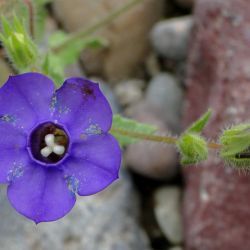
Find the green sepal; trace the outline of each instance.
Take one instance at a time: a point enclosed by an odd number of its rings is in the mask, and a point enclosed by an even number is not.
[[[207,159],[208,155],[208,150],[206,140],[198,134],[194,133],[184,133],[179,139],[177,143],[177,147],[181,155],[181,164],[186,165],[192,164],[196,164],[202,161]]]
[[[242,168],[250,168],[250,124],[239,124],[241,125],[237,125],[225,130],[220,137],[219,141],[222,145],[222,147],[220,151],[220,156],[224,161],[232,166],[234,166]]]
[[[196,121],[185,131],[189,132],[193,132],[198,133],[202,132],[202,131],[207,124],[212,114],[212,110],[211,109],[207,109],[209,110],[204,114]]]
[[[119,115],[114,115],[113,118],[113,122],[111,130],[111,134],[113,134],[119,142],[121,146],[126,146],[130,144],[136,143],[139,139],[135,138],[131,135],[125,135],[118,132],[117,131],[124,131],[141,133],[144,135],[150,135],[154,133],[157,129],[157,128],[151,125],[146,124],[137,122],[137,121],[131,119],[125,118]]]

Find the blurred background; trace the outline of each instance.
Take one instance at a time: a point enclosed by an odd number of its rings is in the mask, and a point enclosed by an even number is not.
[[[80,54],[77,62],[67,67],[65,76],[86,76],[100,83],[102,89],[108,98],[114,112],[158,127],[160,135],[170,134],[177,135],[209,107],[213,108],[215,112],[210,126],[206,131],[206,135],[215,140],[222,128],[236,122],[247,120],[250,71],[247,67],[250,63],[250,21],[248,16],[250,12],[250,0],[180,0],[144,0],[106,24],[95,33],[107,41],[102,48],[87,48]],[[248,197],[250,189],[249,176],[224,166],[212,151],[209,161],[201,165],[183,169],[180,165],[178,155],[175,148],[158,143],[144,141],[125,147],[122,167],[119,180],[99,194],[89,197],[79,197],[75,207],[66,217],[56,222],[44,223],[37,225],[19,215],[10,206],[5,195],[6,190],[2,186],[0,194],[0,250],[180,250],[233,250],[250,249],[250,217]],[[59,30],[71,33],[90,26],[110,13],[128,2],[128,0],[51,0],[45,6],[48,14],[45,20],[45,32],[42,38],[41,47],[46,47],[50,36]],[[11,66],[6,60],[2,47],[0,53],[0,83],[4,83],[13,70]],[[8,13],[18,1],[6,7],[10,0],[0,0],[0,8]]]

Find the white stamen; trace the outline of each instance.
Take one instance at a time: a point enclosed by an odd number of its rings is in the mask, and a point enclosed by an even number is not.
[[[55,138],[54,134],[47,134],[45,137],[45,142],[47,146],[52,147],[55,145],[55,141],[54,143]]]
[[[52,152],[53,151],[51,147],[44,147],[43,150],[42,148],[40,152],[43,157],[48,157]]]
[[[55,145],[53,148],[53,152],[58,155],[63,155],[65,151],[65,147],[60,145]]]
[[[47,134],[45,137],[45,141],[46,145],[40,152],[43,157],[47,157],[53,152],[58,155],[63,155],[65,151],[65,147],[61,145],[57,145],[55,142],[55,138],[54,134]]]

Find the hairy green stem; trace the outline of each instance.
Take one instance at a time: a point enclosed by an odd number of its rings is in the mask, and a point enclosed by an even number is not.
[[[166,143],[167,144],[174,145],[177,143],[178,139],[179,138],[168,136],[150,135],[138,132],[131,131],[123,129],[112,127],[111,132],[111,133],[113,132],[124,136],[128,136],[133,138],[138,139],[150,141]],[[220,149],[221,149],[222,145],[214,142],[209,142],[211,143],[207,143],[208,148],[217,150]]]
[[[208,148],[213,149],[217,150],[215,149],[221,149],[222,147],[222,145],[214,142],[209,142],[211,143],[207,143]]]
[[[131,137],[136,139],[147,140],[157,142],[161,142],[169,144],[176,144],[177,140],[177,139],[173,137],[154,135],[150,135],[138,132],[130,131],[124,129],[116,128],[112,127],[111,132],[111,133],[113,132],[122,135]]]
[[[62,51],[63,49],[71,44],[75,41],[79,39],[84,38],[89,35],[96,31],[105,25],[109,23],[121,15],[129,10],[136,5],[144,1],[145,0],[131,0],[126,4],[119,8],[115,10],[103,18],[99,20],[90,26],[83,30],[81,30],[75,33],[72,33],[70,37],[63,43],[53,49],[54,54],[55,53],[58,53]]]

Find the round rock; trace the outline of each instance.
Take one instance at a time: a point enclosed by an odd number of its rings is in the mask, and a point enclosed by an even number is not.
[[[126,165],[134,171],[140,174],[150,178],[161,179],[170,179],[176,174],[178,169],[177,164],[177,154],[175,148],[166,144],[162,143],[146,141],[141,141],[134,144],[128,146],[124,156]],[[164,135],[169,134],[169,131],[164,123],[161,118],[155,115],[149,104],[143,101],[138,103],[132,107],[127,112],[131,118],[144,123],[151,124],[157,127],[160,135]]]
[[[182,227],[181,204],[181,192],[179,188],[175,187],[164,187],[156,191],[154,198],[155,204],[154,212],[158,223],[162,231],[168,240],[173,244],[181,244],[183,240]]]
[[[175,132],[179,132],[180,128],[181,120],[181,115],[183,103],[183,89],[179,85],[178,81],[173,75],[166,73],[161,73],[152,78],[149,84],[148,88],[146,92],[146,99],[154,111],[155,114],[162,118],[163,121],[168,125],[171,130]]]
[[[151,33],[151,42],[156,52],[160,55],[169,59],[175,60],[177,61],[186,59],[187,53],[190,34],[193,22],[192,16],[186,16],[184,17],[179,17],[170,19],[163,21],[158,22],[154,27]]]

